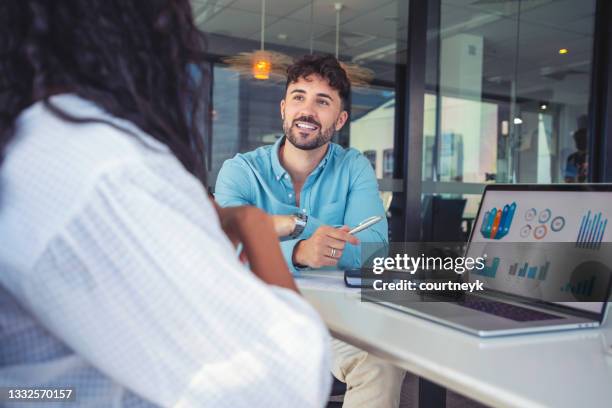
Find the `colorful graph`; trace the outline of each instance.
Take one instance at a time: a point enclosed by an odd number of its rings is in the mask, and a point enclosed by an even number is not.
[[[606,229],[608,220],[602,216],[602,212],[596,213],[589,210],[582,218],[576,241],[576,247],[580,248],[595,249],[599,249]]]
[[[535,239],[541,240],[542,239],[545,237],[548,231],[547,226],[543,224],[536,227],[533,234]]]
[[[490,265],[487,265],[486,261],[485,263],[485,267],[481,270],[475,269],[474,268],[473,273],[483,276],[493,278],[496,276],[497,270],[499,266],[500,261],[500,257],[494,257]]]
[[[516,201],[510,204],[507,204],[501,209],[494,208],[484,214],[480,231],[483,238],[495,239],[499,240],[508,234],[516,208]]]
[[[550,262],[547,261],[544,265],[539,266],[533,266],[526,262],[519,267],[519,263],[515,263],[510,266],[508,271],[509,275],[516,276],[521,278],[532,279],[536,279],[542,281],[546,279],[549,270]]]
[[[541,223],[545,223],[549,221],[552,215],[551,209],[546,209],[540,212],[538,220]]]
[[[530,208],[524,213],[524,218],[528,223],[522,226],[519,232],[520,237],[526,239],[531,236],[537,240],[543,240],[547,235],[549,231],[558,232],[562,230],[565,226],[566,222],[563,216],[553,216],[553,212],[550,208],[546,208],[540,211],[539,214],[537,208]],[[531,222],[538,223],[532,225]],[[550,221],[550,227],[548,225]]]
[[[588,279],[582,280],[572,285],[569,281],[565,286],[561,287],[561,292],[570,292],[575,295],[584,295],[588,297],[592,295],[595,282],[595,276],[593,276]]]

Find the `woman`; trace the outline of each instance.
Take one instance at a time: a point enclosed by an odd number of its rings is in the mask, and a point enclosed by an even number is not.
[[[253,208],[216,209],[206,194],[203,138],[200,131],[209,76],[202,63],[202,39],[193,24],[188,0],[124,1],[92,0],[13,0],[0,2],[0,151],[4,159],[0,169],[0,238],[0,387],[72,388],[79,406],[323,406],[329,386],[328,336],[316,314],[299,296],[282,257],[270,219]],[[242,242],[252,272],[241,265],[230,242]]]

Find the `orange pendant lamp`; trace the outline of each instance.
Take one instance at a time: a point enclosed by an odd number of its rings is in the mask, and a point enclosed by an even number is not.
[[[262,0],[261,26],[260,45],[260,49],[252,52],[244,52],[234,56],[228,57],[223,60],[231,69],[238,72],[242,75],[251,77],[258,80],[270,80],[283,82],[286,78],[286,70],[293,62],[292,58],[284,54],[277,52],[265,50],[265,10],[266,0]]]

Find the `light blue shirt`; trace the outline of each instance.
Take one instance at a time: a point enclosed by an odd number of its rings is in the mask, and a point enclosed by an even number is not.
[[[326,154],[319,164],[308,177],[301,190],[299,207],[296,202],[294,187],[290,176],[280,163],[278,152],[285,139],[284,136],[273,145],[264,146],[244,154],[238,154],[224,163],[218,176],[215,189],[215,197],[219,204],[224,207],[244,205],[256,206],[271,214],[280,215],[301,212],[308,216],[306,228],[298,238],[281,241],[281,247],[286,261],[294,274],[298,271],[292,263],[292,256],[295,245],[301,240],[309,238],[321,225],[347,225],[352,228],[368,217],[380,215],[384,220],[355,235],[363,243],[388,244],[388,227],[382,202],[378,190],[377,181],[371,164],[361,153],[354,149],[345,149],[331,142]],[[347,244],[338,265],[340,269],[358,268],[361,264],[361,245]]]

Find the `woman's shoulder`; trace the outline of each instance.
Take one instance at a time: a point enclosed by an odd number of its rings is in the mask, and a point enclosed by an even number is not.
[[[81,177],[117,162],[146,160],[152,156],[164,156],[169,154],[168,148],[139,129],[132,123],[112,116],[93,103],[75,95],[64,94],[50,97],[48,106],[45,102],[38,102],[26,109],[19,117],[16,123],[16,134],[6,150],[6,160],[1,171],[10,171],[11,167],[25,167],[43,173],[51,173],[57,180],[74,175]],[[56,110],[79,120],[68,120],[60,116]]]
[[[57,211],[61,211],[89,193],[100,177],[116,168],[139,167],[152,163],[167,162],[173,167],[180,167],[177,160],[165,146],[137,129],[133,124],[114,118],[92,103],[73,95],[61,95],[50,98],[50,103],[56,108],[73,116],[89,120],[82,123],[63,119],[41,101],[22,112],[16,123],[15,134],[5,153],[5,157],[0,170],[1,182],[1,196],[21,207],[53,206]]]

